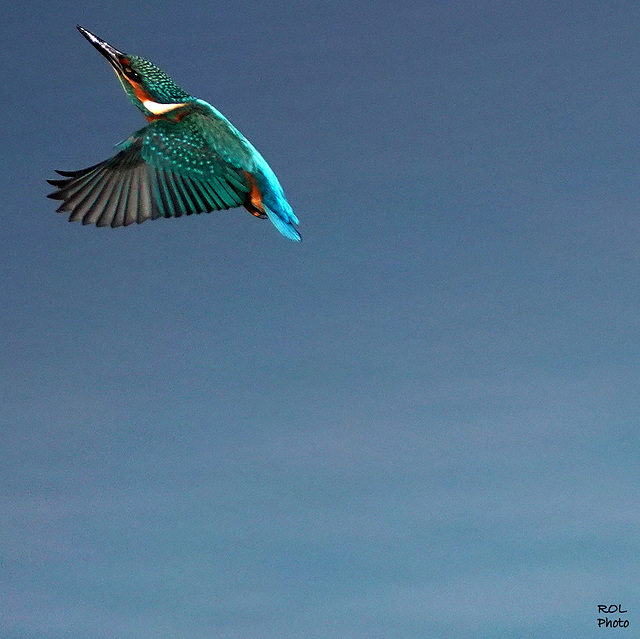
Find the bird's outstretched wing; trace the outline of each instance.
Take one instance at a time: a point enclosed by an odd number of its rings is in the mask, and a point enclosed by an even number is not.
[[[265,217],[262,211],[252,210],[250,198],[252,184],[247,172],[240,167],[240,163],[230,161],[200,133],[197,120],[187,116],[176,122],[158,120],[149,124],[120,145],[122,150],[109,160],[76,172],[56,171],[65,179],[48,181],[58,189],[47,197],[63,201],[57,211],[70,213],[69,221],[80,221],[84,224],[117,227],[160,217],[176,217],[231,208],[244,205],[256,216]]]

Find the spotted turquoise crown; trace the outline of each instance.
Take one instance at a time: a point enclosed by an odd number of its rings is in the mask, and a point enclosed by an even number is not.
[[[127,55],[125,59],[129,64],[134,76],[128,75],[139,83],[150,99],[158,103],[167,104],[182,102],[195,99],[175,84],[175,83],[170,77],[155,65],[149,61],[141,57],[133,55]],[[129,83],[122,84],[129,94],[132,95],[133,91]]]

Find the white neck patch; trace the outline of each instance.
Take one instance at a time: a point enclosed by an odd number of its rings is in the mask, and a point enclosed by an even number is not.
[[[145,108],[150,112],[155,115],[159,115],[164,114],[175,109],[186,105],[186,103],[177,103],[165,104],[159,103],[149,100],[144,100],[142,103]]]

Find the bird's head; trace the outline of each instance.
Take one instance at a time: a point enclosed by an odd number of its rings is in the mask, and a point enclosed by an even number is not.
[[[80,32],[108,61],[115,71],[125,91],[135,105],[139,108],[148,116],[160,115],[180,104],[193,100],[191,96],[178,87],[167,75],[152,63],[141,57],[122,53],[81,26],[77,26]]]

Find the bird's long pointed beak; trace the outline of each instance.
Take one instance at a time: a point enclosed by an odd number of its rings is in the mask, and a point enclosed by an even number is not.
[[[89,31],[78,24],[77,28],[84,37],[105,57],[116,70],[121,69],[120,60],[125,54],[116,49],[103,40],[99,38]]]

